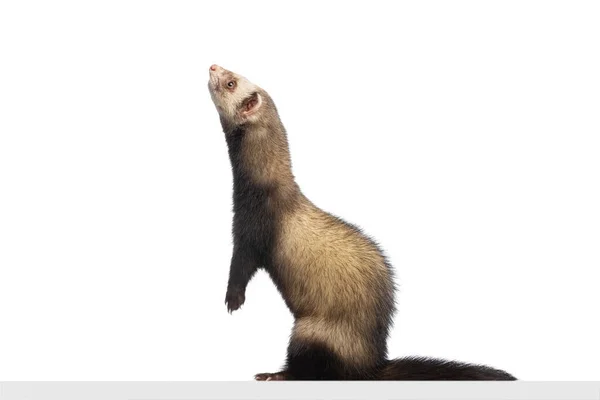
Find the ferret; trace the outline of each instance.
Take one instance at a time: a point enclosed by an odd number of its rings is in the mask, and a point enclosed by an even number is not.
[[[286,131],[280,119],[274,102],[267,92],[242,76],[213,64],[209,69],[209,92],[218,112],[228,148],[233,177],[233,247],[225,303],[230,314],[244,304],[246,287],[259,267],[268,273],[295,319],[289,342],[285,364],[280,372],[256,374],[255,380],[516,380],[511,374],[491,367],[437,359],[412,357],[392,360],[387,359],[387,340],[395,310],[394,272],[380,247],[356,226],[318,208],[301,191],[293,175]]]

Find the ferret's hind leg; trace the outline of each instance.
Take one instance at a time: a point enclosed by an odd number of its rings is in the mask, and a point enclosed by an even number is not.
[[[288,350],[286,370],[289,380],[339,380],[344,379],[345,374],[343,362],[329,349],[319,344],[292,337]]]
[[[292,337],[289,345],[285,369],[279,372],[273,373],[262,373],[255,375],[255,380],[259,381],[296,380],[306,381],[321,380],[339,380],[344,379],[345,375],[343,365],[337,356],[331,351],[324,346],[308,341]]]
[[[279,371],[281,372],[273,373],[260,373],[255,375],[255,380],[260,381],[273,381],[288,380],[289,377],[287,372],[285,371]]]

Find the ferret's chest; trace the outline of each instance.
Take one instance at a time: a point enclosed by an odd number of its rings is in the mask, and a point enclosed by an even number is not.
[[[267,191],[263,189],[251,186],[236,187],[233,198],[234,202],[233,233],[235,245],[243,247],[253,254],[260,267],[268,267],[271,263],[277,228],[277,214],[270,205],[269,195]]]

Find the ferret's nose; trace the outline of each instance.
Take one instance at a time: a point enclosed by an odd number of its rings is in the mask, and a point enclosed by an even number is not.
[[[214,64],[210,66],[210,71],[216,71],[218,69],[218,65]]]

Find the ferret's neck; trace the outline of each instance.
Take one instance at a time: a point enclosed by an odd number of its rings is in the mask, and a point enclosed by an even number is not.
[[[234,180],[234,190],[239,192],[239,188],[247,188],[251,187],[255,190],[268,192],[271,199],[285,203],[296,200],[300,193],[292,172],[289,150],[286,134],[281,123],[277,124],[235,128],[226,134]]]

